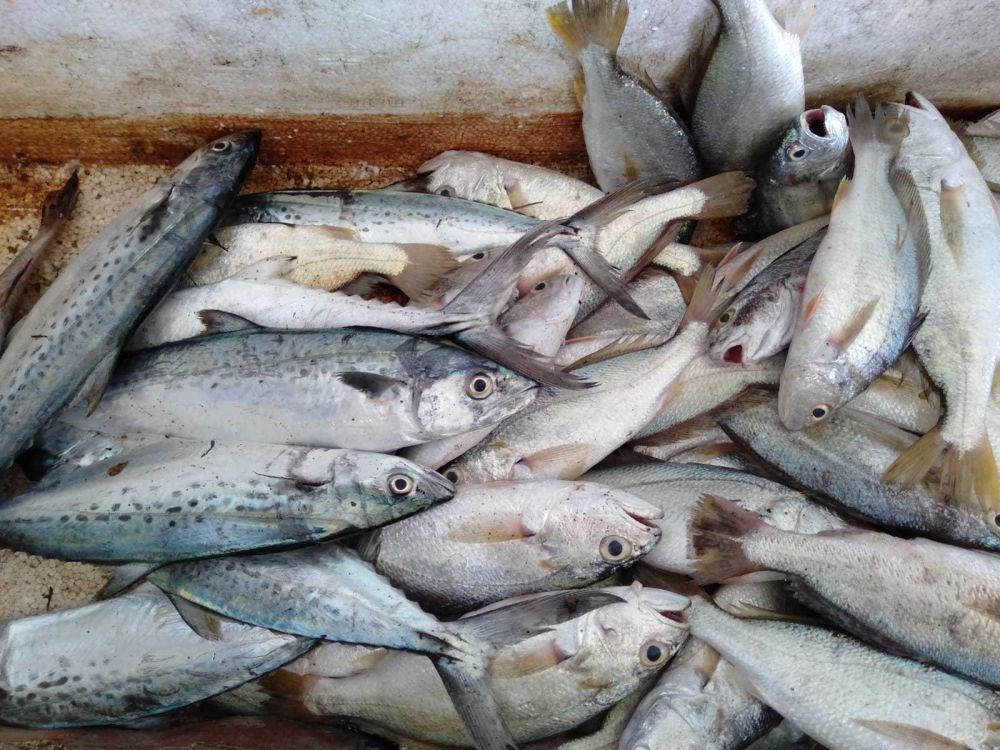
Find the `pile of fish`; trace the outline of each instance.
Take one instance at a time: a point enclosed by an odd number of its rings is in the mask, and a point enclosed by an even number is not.
[[[616,58],[629,13],[625,0],[574,0],[548,10],[548,23],[579,63],[584,140],[599,188],[540,167],[471,152],[446,152],[426,162],[415,177],[381,190],[289,190],[239,196],[262,136],[257,131],[227,135],[201,148],[154,186],[64,267],[47,292],[11,327],[24,284],[71,212],[78,185],[75,176],[43,209],[41,231],[0,279],[0,465],[31,479],[18,495],[0,502],[0,546],[63,560],[104,565],[112,576],[100,600],[75,609],[0,623],[0,718],[15,738],[73,738],[73,732],[138,747],[145,737],[272,739],[310,747],[374,747],[357,735],[281,722],[329,722],[413,748],[1000,748],[1000,115],[956,131],[928,99],[914,93],[872,108],[861,95],[845,109],[806,109],[799,43],[812,14],[796,10],[780,26],[761,0],[715,0],[720,33],[704,40],[675,96],[630,72]],[[700,220],[732,220],[739,242],[706,245]],[[122,741],[121,729],[70,730],[73,726],[145,726]]]

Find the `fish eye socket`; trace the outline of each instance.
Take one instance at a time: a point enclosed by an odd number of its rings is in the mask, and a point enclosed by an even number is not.
[[[534,287],[534,291],[540,291],[544,290],[547,286],[547,282],[540,282]]]
[[[460,469],[456,467],[447,467],[442,473],[445,479],[454,484],[458,484],[464,480],[464,472]]]
[[[732,310],[728,310],[722,314],[719,318],[719,323],[724,324],[729,323],[733,316]]]
[[[816,422],[823,420],[828,416],[831,410],[830,406],[826,404],[818,404],[812,408],[810,415],[811,419]]]
[[[632,546],[630,542],[618,536],[611,535],[602,539],[600,546],[600,554],[607,562],[617,562],[629,558],[632,552]]]
[[[472,261],[473,260],[477,260],[476,261],[482,260],[486,257],[486,253],[484,252],[478,252],[471,256]]]
[[[211,146],[211,151],[218,153],[222,153],[226,152],[230,149],[231,145],[229,141],[215,141]]]
[[[391,493],[398,496],[408,495],[414,491],[415,483],[413,479],[407,475],[403,474],[394,474],[389,477],[388,484]]]
[[[437,194],[443,197],[453,197],[457,194],[454,188],[445,184],[444,186],[439,187],[436,191]]]
[[[474,399],[481,400],[486,398],[492,394],[495,387],[493,378],[488,373],[477,373],[472,375],[467,379],[465,388],[467,395]]]
[[[803,159],[808,155],[809,151],[806,147],[799,143],[795,143],[788,147],[786,151],[788,158],[793,161],[799,161]]]
[[[662,665],[667,659],[670,653],[669,647],[664,643],[657,641],[648,641],[640,648],[640,660],[643,665],[649,667],[656,667]]]

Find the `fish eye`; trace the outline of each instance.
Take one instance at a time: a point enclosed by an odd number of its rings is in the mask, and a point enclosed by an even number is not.
[[[405,474],[394,474],[389,477],[388,484],[391,493],[398,496],[408,495],[413,492],[415,485],[414,479]]]
[[[541,282],[534,287],[534,291],[540,291],[544,290],[547,286],[547,282]]]
[[[486,253],[484,252],[477,252],[471,256],[471,259],[477,261],[482,260],[486,257]]]
[[[733,311],[731,309],[726,311],[719,317],[718,322],[722,324],[726,324],[732,319],[733,315]]]
[[[439,195],[443,197],[453,197],[457,194],[453,187],[445,185],[438,188],[435,192]]]
[[[228,151],[231,147],[230,141],[215,141],[211,146],[211,151],[218,153],[224,153]]]
[[[786,149],[786,154],[791,161],[799,161],[803,159],[808,155],[809,151],[806,147],[799,143],[794,143]]]
[[[618,536],[611,535],[604,538],[600,544],[600,554],[606,561],[613,562],[621,561],[626,559],[632,554],[632,546],[630,542]]]
[[[818,422],[826,418],[829,414],[831,410],[830,405],[824,404],[818,404],[811,409],[810,416],[814,422]]]
[[[467,379],[465,388],[466,392],[471,398],[479,400],[484,399],[492,394],[495,387],[493,378],[488,373],[475,373]]]
[[[464,473],[460,468],[452,466],[447,468],[442,471],[442,476],[450,482],[454,484],[460,484],[464,479]]]
[[[656,667],[662,665],[668,658],[670,654],[670,650],[667,645],[659,641],[647,641],[640,649],[640,660],[643,665],[649,667]]]

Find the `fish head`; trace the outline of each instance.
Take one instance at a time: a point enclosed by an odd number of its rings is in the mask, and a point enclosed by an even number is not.
[[[852,378],[845,363],[835,360],[813,360],[803,362],[786,364],[779,381],[778,410],[780,421],[788,430],[799,430],[822,423],[849,399],[844,396],[850,392]]]
[[[780,184],[788,185],[840,179],[846,172],[849,150],[848,125],[844,115],[831,107],[824,105],[822,107],[805,111],[786,132],[779,146],[766,163],[764,169],[770,179]]]
[[[537,283],[527,295],[518,299],[501,319],[501,326],[507,335],[544,355],[552,356],[562,344],[577,313],[584,288],[584,281],[576,274],[562,274]]]
[[[742,365],[758,362],[779,352],[788,344],[799,313],[799,298],[789,293],[785,285],[773,285],[754,294],[738,296],[729,307],[718,316],[710,329],[708,339],[710,356],[718,362]]]
[[[885,104],[889,113],[897,118],[905,118],[909,131],[902,143],[894,165],[896,169],[910,173],[919,184],[934,185],[948,167],[961,160],[964,154],[964,149],[948,123],[930,101],[918,93],[911,92],[906,95],[904,104]]]
[[[423,178],[428,192],[448,197],[455,197],[487,204],[507,209],[512,208],[505,186],[505,179],[494,158],[478,152],[462,151],[446,151],[422,164],[418,169],[418,174]]]
[[[454,485],[435,471],[399,457],[363,451],[339,451],[333,467],[333,483],[336,497],[357,497],[363,506],[359,511],[369,517],[380,517],[389,521],[401,518],[451,498],[455,493]]]
[[[229,202],[233,185],[240,185],[255,163],[261,139],[261,131],[253,130],[229,134],[202,146],[171,172],[166,179],[174,188],[195,192],[203,201],[216,203],[222,208]]]

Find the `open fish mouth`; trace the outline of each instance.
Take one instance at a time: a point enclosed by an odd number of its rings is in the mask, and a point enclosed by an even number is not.
[[[744,364],[745,352],[743,344],[738,344],[728,347],[725,351],[722,358],[724,362],[732,364]]]

